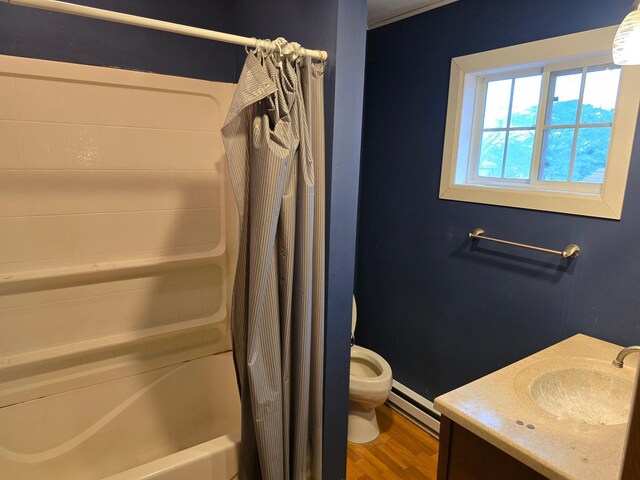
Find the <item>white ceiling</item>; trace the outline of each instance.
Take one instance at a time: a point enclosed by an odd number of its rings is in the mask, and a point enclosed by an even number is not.
[[[375,28],[414,15],[455,2],[456,0],[368,0],[368,25],[369,29]]]

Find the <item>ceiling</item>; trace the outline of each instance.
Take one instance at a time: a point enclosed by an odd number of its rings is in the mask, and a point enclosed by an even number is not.
[[[390,23],[454,2],[458,0],[368,0],[368,28],[371,29]]]

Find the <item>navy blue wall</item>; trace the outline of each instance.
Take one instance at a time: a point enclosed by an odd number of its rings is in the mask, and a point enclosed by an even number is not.
[[[482,51],[620,23],[632,6],[629,0],[539,0],[531,2],[461,0],[455,3],[369,32],[366,71],[365,109],[358,234],[357,291],[359,314],[356,342],[377,351],[390,362],[395,379],[430,399],[579,332],[624,345],[640,342],[640,252],[635,243],[640,233],[640,134],[636,139],[621,222],[616,221],[442,200],[438,199],[451,58]],[[546,255],[484,242],[473,248],[465,237],[475,227],[483,227],[488,235],[559,249],[570,243],[580,244],[584,253],[567,268],[563,261]]]
[[[354,287],[355,268],[356,230],[362,127],[367,9],[366,0],[340,0],[337,29],[337,49],[335,59],[336,76],[334,105],[333,140],[330,168],[327,180],[327,263],[325,344],[324,448],[323,479],[334,479],[345,478],[346,460],[352,295]]]
[[[101,66],[107,66],[216,81],[235,82],[234,53],[238,47],[232,45],[135,27],[12,5],[2,3],[0,7],[0,54]],[[226,0],[191,0],[177,2],[173,0],[129,0],[125,2],[116,2],[104,0],[74,1],[74,3],[226,32],[233,32],[233,2]]]
[[[296,41],[307,47],[328,50],[329,57],[324,76],[327,173],[327,225],[325,360],[324,428],[323,447],[323,478],[331,480],[345,478],[346,462],[351,296],[353,289],[355,265],[355,243],[363,95],[366,30],[366,0],[328,0],[320,2],[292,0],[239,0],[234,3],[237,34],[273,38],[279,36]],[[245,56],[244,52],[239,52],[237,63],[239,69]]]

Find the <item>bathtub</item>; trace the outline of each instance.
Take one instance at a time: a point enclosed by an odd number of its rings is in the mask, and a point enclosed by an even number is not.
[[[240,405],[231,352],[201,358],[180,364],[6,407],[0,409],[0,480],[88,480],[101,479],[116,480],[167,480],[232,479],[237,475],[240,417]]]

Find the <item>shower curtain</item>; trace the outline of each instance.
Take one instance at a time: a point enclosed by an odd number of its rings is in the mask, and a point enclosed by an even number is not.
[[[300,46],[279,38],[277,52],[255,51],[247,56],[222,133],[232,185],[239,213],[240,233],[239,257],[233,294],[231,325],[235,361],[242,404],[242,422],[240,456],[240,480],[285,480],[321,477],[322,405],[324,313],[324,130],[322,64],[313,63],[308,57],[299,58]]]

